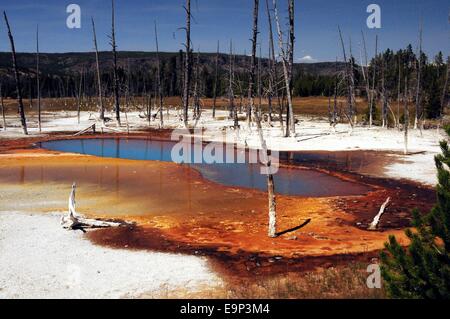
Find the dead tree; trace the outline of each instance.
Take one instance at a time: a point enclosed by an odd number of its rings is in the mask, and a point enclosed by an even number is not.
[[[256,121],[257,128],[262,150],[263,158],[263,163],[265,166],[267,178],[268,202],[268,220],[269,218],[268,227],[268,236],[274,239],[277,235],[276,230],[277,219],[276,212],[276,205],[275,186],[272,171],[271,155],[271,151],[268,149],[266,141],[264,137],[261,122],[261,118],[258,112],[254,112],[254,116]]]
[[[273,31],[272,20],[271,12],[269,6],[269,0],[266,0],[266,8],[268,21],[269,31],[269,74],[268,95],[267,93],[268,99],[269,119],[269,123],[271,123],[273,119],[272,115],[273,109],[273,100],[274,96],[279,102],[278,89],[277,62],[276,61]],[[279,106],[279,119],[280,123],[281,131],[284,132],[284,128],[282,112],[281,103]]]
[[[40,71],[39,67],[40,62],[39,41],[39,26],[37,26],[36,35],[36,72],[37,92],[38,112],[38,128],[40,133],[42,131],[41,122],[41,100],[40,79]]]
[[[294,26],[294,0],[289,0],[288,4],[289,20],[289,40],[288,45],[289,67],[289,82],[290,86],[289,87],[290,94],[292,97],[293,87],[293,76],[294,54],[295,33]],[[296,121],[294,115],[292,99],[291,102],[288,106],[288,109],[290,121],[290,127],[291,133],[295,135],[295,123]]]
[[[286,129],[286,137],[290,137],[291,133],[295,134],[295,123],[291,124],[290,114],[293,113],[293,107],[291,85],[291,79],[289,69],[289,59],[291,55],[289,49],[293,49],[293,43],[288,46],[288,52],[287,53],[283,43],[283,36],[280,24],[277,7],[276,0],[273,0],[273,6],[275,19],[277,28],[278,38],[278,44],[283,68],[283,72],[285,84],[284,83],[285,88],[286,96],[288,104],[287,108]]]
[[[131,101],[131,78],[132,74],[130,66],[130,58],[127,58],[126,69],[126,78],[125,97],[125,105],[123,109],[125,114],[125,120],[128,128],[128,112],[130,107]]]
[[[334,81],[335,79],[334,88],[334,92],[333,107],[332,122],[331,124],[334,131],[337,124],[337,112],[338,92],[338,88],[339,84],[338,77],[339,73],[338,68],[338,59],[336,56],[335,69],[335,74]]]
[[[156,20],[154,24],[155,32],[155,42],[156,46],[157,62],[157,88],[158,96],[159,108],[160,124],[160,128],[163,128],[164,124],[163,117],[163,98],[162,91],[161,74],[161,70],[159,52],[158,34]]]
[[[262,60],[261,45],[260,47],[258,60],[257,73],[257,86],[258,102],[258,106],[256,111],[258,112],[260,117],[261,117],[262,111],[262,76],[261,58]]]
[[[419,51],[417,61],[417,74],[416,93],[415,108],[415,112],[414,129],[417,129],[419,126],[419,122],[421,119],[422,114],[420,105],[421,93],[421,83],[422,61],[422,23],[420,24],[419,33]]]
[[[96,66],[97,78],[98,96],[98,100],[100,111],[99,109],[100,115],[100,120],[104,122],[105,121],[103,100],[102,89],[101,76],[99,62],[99,55],[97,41],[95,25],[94,19],[92,17],[91,19],[92,23],[93,35],[93,39],[96,56]]]
[[[83,71],[81,71],[80,75],[80,79],[78,91],[77,96],[77,119],[79,125],[80,123],[80,117],[82,98],[82,91],[83,85],[82,87],[83,81]]]
[[[345,63],[345,78],[347,86],[347,95],[348,113],[346,114],[350,125],[352,130],[353,130],[354,125],[352,117],[353,117],[353,91],[352,78],[353,69],[352,60],[347,61],[347,57],[344,43],[341,30],[339,26],[338,25],[338,29],[342,48],[343,52],[343,55]]]
[[[215,77],[213,91],[213,104],[212,115],[213,119],[215,119],[216,109],[217,91],[218,81],[218,68],[219,56],[220,44],[218,40],[217,45],[217,51],[215,61]]]
[[[77,184],[73,183],[71,193],[69,197],[68,206],[68,213],[66,216],[62,216],[61,220],[61,224],[63,228],[70,230],[74,230],[79,229],[81,230],[95,228],[104,228],[113,227],[128,226],[132,224],[124,222],[119,222],[105,221],[97,219],[87,219],[83,217],[76,212],[76,197],[75,199],[76,191],[76,185]]]
[[[371,127],[373,123],[373,113],[376,101],[376,93],[375,89],[376,85],[376,69],[377,65],[378,47],[378,35],[376,35],[375,44],[375,55],[373,60],[374,62],[373,68],[372,87],[371,101],[370,105],[369,116],[369,127]]]
[[[448,86],[450,71],[450,57],[448,57],[447,60],[446,76],[445,78],[442,96],[441,99],[441,106],[440,115],[441,121],[442,121],[445,111],[447,96],[448,90]]]
[[[28,135],[26,120],[23,103],[22,96],[22,88],[18,68],[15,47],[14,40],[9,23],[5,10],[3,13],[8,32],[8,36],[10,41],[12,57],[12,62],[14,73],[15,80],[16,84],[16,90],[18,105],[18,109],[20,116],[22,129],[24,134]]]
[[[353,118],[353,124],[356,125],[357,121],[357,108],[355,96],[355,86],[354,59],[352,51],[352,44],[351,39],[350,37],[349,50],[350,55],[349,66],[349,71],[350,79],[349,77],[350,85],[350,92],[351,104],[351,108],[349,111],[350,114]]]
[[[407,155],[408,153],[408,136],[409,122],[409,118],[408,99],[408,79],[406,75],[405,77],[405,82],[404,101],[404,154]]]
[[[274,70],[275,65],[274,60],[274,44],[273,35],[272,20],[269,7],[268,0],[265,0],[267,17],[268,18],[269,32],[269,57],[268,61],[269,67],[269,73],[268,90],[267,94],[268,104],[268,115],[269,123],[273,122],[272,121],[272,100],[274,93]]]
[[[366,93],[368,105],[369,113],[370,111],[369,120],[369,127],[371,127],[372,123],[372,116],[371,103],[372,103],[370,87],[370,82],[368,64],[368,57],[366,43],[364,33],[365,32],[361,31],[363,43],[365,63],[364,62],[365,65],[363,67],[362,58],[361,59],[361,68],[363,77],[365,84]],[[366,71],[367,69],[367,73],[366,75]]]
[[[194,111],[193,109],[194,117],[193,115],[194,120],[198,121],[200,118],[200,109],[199,88],[199,74],[200,54],[201,53],[197,52],[197,56],[195,61],[194,80],[193,101]]]
[[[2,112],[3,125],[3,129],[5,132],[7,128],[6,121],[5,110],[3,96],[3,89],[2,91],[3,86],[1,82],[0,84],[0,105]]]
[[[248,96],[249,102],[247,106],[247,123],[250,128],[251,122],[252,114],[254,107],[254,87],[255,81],[256,59],[256,51],[258,31],[258,22],[259,4],[259,0],[254,0],[253,13],[253,17],[252,40],[252,49],[250,66],[249,79]]]
[[[370,224],[368,228],[368,230],[376,230],[378,229],[378,225],[380,221],[381,217],[384,213],[387,206],[389,205],[390,201],[390,197],[388,197],[384,203],[382,205],[378,213]]]
[[[118,73],[117,52],[117,48],[115,34],[115,17],[114,0],[112,0],[112,23],[111,44],[113,56],[113,79],[114,103],[114,108],[116,117],[117,125],[119,126],[121,125],[120,112],[120,107],[119,84]]]
[[[183,100],[184,108],[184,123],[186,128],[188,125],[188,110],[189,106],[190,76],[190,67],[191,69],[190,60],[191,62],[190,55],[191,50],[190,47],[191,41],[190,37],[191,13],[191,0],[186,0],[186,6],[184,7],[186,12],[186,41],[185,45],[186,49],[185,63],[184,74]]]
[[[381,90],[382,110],[382,125],[383,129],[388,127],[387,118],[387,105],[388,103],[386,94],[385,81],[385,63],[384,58],[382,58],[381,67],[381,71],[382,75],[381,76]]]
[[[234,79],[234,58],[232,40],[230,40],[229,69],[229,86],[228,90],[229,96],[229,102],[230,116],[233,118],[234,122],[234,127],[236,130],[239,126],[238,119],[238,113],[237,108],[234,101],[234,91],[233,87]]]
[[[400,116],[401,90],[401,77],[402,79],[401,70],[401,59],[399,55],[398,62],[398,83],[397,102],[397,122],[396,124],[398,129],[400,130]]]

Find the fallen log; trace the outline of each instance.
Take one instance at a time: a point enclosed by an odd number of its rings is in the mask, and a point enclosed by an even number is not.
[[[73,183],[71,193],[69,197],[68,210],[68,215],[61,217],[61,224],[63,228],[71,230],[80,229],[80,230],[98,228],[104,228],[126,226],[130,224],[123,222],[115,222],[107,221],[96,219],[87,219],[83,217],[76,212],[76,202],[75,198],[76,190],[76,185],[77,184]]]
[[[381,207],[378,213],[374,218],[371,224],[369,225],[368,230],[376,230],[377,228],[381,217],[384,213],[386,208],[390,201],[390,197],[388,197]]]
[[[94,134],[96,133],[96,124],[93,124],[88,127],[73,135],[74,136],[78,136],[83,134],[91,130],[91,128]]]

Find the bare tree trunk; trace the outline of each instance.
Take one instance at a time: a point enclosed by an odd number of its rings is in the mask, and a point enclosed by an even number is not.
[[[328,110],[327,108],[328,114],[328,118],[330,126],[332,126],[333,123],[332,118],[331,100],[331,93],[329,89],[328,90]]]
[[[334,131],[337,124],[337,107],[338,89],[338,61],[336,57],[335,72],[335,81],[334,92],[333,111],[333,120],[332,122]]]
[[[277,7],[276,0],[273,0],[273,5],[276,24],[277,28],[278,38],[278,44],[281,54],[284,78],[285,82],[286,95],[288,103],[288,109],[287,114],[290,115],[292,113],[288,110],[292,110],[293,104],[292,106],[291,82],[290,84],[291,79],[289,74],[288,63],[289,53],[287,54],[284,48],[283,43],[283,37],[281,29],[279,20]],[[289,121],[289,115],[286,119],[286,137],[289,137],[291,133],[295,133],[295,131],[292,132],[292,127]],[[294,130],[295,128],[295,122],[294,124]]]
[[[39,26],[37,26],[36,35],[36,71],[37,91],[38,111],[38,127],[40,133],[42,131],[41,122],[41,98],[40,83],[40,79],[39,60]]]
[[[416,93],[415,114],[414,129],[417,129],[419,125],[419,122],[421,119],[422,114],[420,105],[421,91],[421,79],[422,65],[421,61],[422,55],[422,23],[420,24],[419,35],[419,51],[417,61],[417,66],[418,64],[417,70],[418,70],[417,74]]]
[[[408,99],[408,80],[406,75],[405,77],[405,83],[404,102],[404,154],[407,155],[408,153],[408,136],[409,122],[409,118]]]
[[[188,115],[189,101],[190,79],[190,50],[191,52],[190,46],[191,42],[190,38],[191,10],[191,0],[186,0],[186,8],[185,6],[186,14],[186,55],[185,59],[184,80],[183,97],[184,109],[184,123],[187,128],[188,125]]]
[[[375,106],[376,108],[375,101],[375,96],[376,76],[376,72],[378,49],[378,34],[376,37],[375,46],[375,50],[374,63],[373,70],[372,89],[371,99],[370,108],[369,123],[369,127],[371,127],[373,123],[373,110]]]
[[[440,116],[442,122],[442,120],[445,112],[446,100],[448,90],[448,86],[450,71],[450,58],[448,58],[447,61],[447,69],[446,76],[444,84],[443,91],[441,99],[441,105]]]
[[[198,121],[200,117],[199,104],[199,53],[198,51],[197,56],[197,57],[194,63],[194,85],[193,98],[193,102],[194,120]]]
[[[295,33],[294,26],[294,0],[289,0],[288,4],[289,18],[289,43],[288,47],[289,65],[289,90],[291,97],[293,90],[293,76],[294,54]],[[295,135],[295,118],[293,109],[292,96],[291,98],[291,102],[288,106],[288,109],[290,121],[290,127],[291,133]]]
[[[257,75],[257,85],[258,103],[258,107],[256,111],[258,112],[260,117],[261,117],[262,113],[262,89],[261,62],[262,55],[261,50],[261,45],[260,47],[258,60]]]
[[[350,84],[350,99],[351,103],[350,104],[350,108],[349,112],[351,116],[353,119],[353,124],[356,125],[357,121],[357,109],[355,95],[355,84],[354,69],[353,65],[354,61],[354,58],[352,52],[352,46],[351,37],[350,40],[349,48],[350,56],[349,66]]]
[[[115,108],[114,106],[116,118],[116,120],[119,127],[121,125],[120,114],[120,107],[119,84],[118,74],[117,55],[117,49],[115,35],[115,19],[114,0],[112,0],[112,28],[111,43],[113,55],[113,86],[115,102]]]
[[[396,124],[398,129],[400,130],[400,116],[401,90],[401,64],[400,57],[399,55],[398,62],[398,83],[397,108],[397,122]]]
[[[217,45],[217,50],[215,62],[215,76],[213,92],[213,104],[212,115],[213,119],[215,119],[216,111],[217,90],[218,82],[218,64],[219,56],[220,44],[218,40]]]
[[[269,122],[271,123],[273,119],[272,115],[273,109],[273,97],[276,96],[278,101],[278,86],[277,67],[275,54],[274,41],[272,21],[269,5],[269,0],[266,0],[266,8],[268,20],[269,28],[269,87],[268,92]],[[282,131],[284,133],[282,111],[279,116],[280,126]]]
[[[97,41],[95,25],[94,19],[92,17],[91,22],[92,20],[93,36],[94,45],[96,56],[96,65],[97,79],[98,95],[98,99],[100,111],[100,120],[105,121],[103,100],[102,89],[101,76],[99,62],[99,55]]]
[[[363,77],[366,85],[366,92],[368,104],[368,108],[370,113],[369,118],[369,128],[371,125],[372,120],[371,115],[372,117],[371,108],[371,104],[372,100],[371,99],[370,82],[368,64],[368,57],[366,43],[364,33],[365,32],[361,31],[363,42],[364,54],[365,60],[365,67],[362,66],[362,62],[361,60],[361,65]],[[365,71],[365,70],[367,69],[367,75]]]
[[[83,74],[83,70],[80,74],[80,78],[79,87],[77,98],[77,119],[79,125],[80,123],[80,115],[82,99],[82,92]]]
[[[86,219],[79,215],[76,211],[76,197],[75,199],[76,191],[76,185],[77,184],[73,183],[71,193],[69,197],[68,206],[68,213],[66,216],[62,216],[61,220],[61,224],[63,228],[71,230],[77,229],[96,228],[121,227],[119,226],[131,225],[124,222],[116,222],[104,221],[96,219]]]
[[[269,219],[268,226],[268,237],[274,238],[277,236],[276,231],[277,216],[276,215],[276,204],[275,187],[274,180],[271,167],[271,151],[267,147],[266,141],[264,137],[261,123],[261,119],[258,112],[254,112],[260,141],[262,149],[264,156],[264,163],[266,167],[268,196],[268,215]]]
[[[354,125],[352,120],[353,112],[353,108],[352,85],[351,80],[352,76],[351,75],[352,69],[351,60],[347,62],[347,57],[346,53],[345,46],[340,27],[338,25],[338,29],[342,47],[344,60],[345,62],[345,77],[347,85],[347,95],[348,111],[348,115],[347,117],[352,130]]]
[[[3,96],[3,89],[2,91],[3,86],[1,82],[0,84],[0,106],[2,110],[3,128],[3,129],[5,132],[7,128],[6,121],[5,110]]]
[[[252,113],[254,106],[254,88],[255,80],[256,58],[256,51],[258,31],[258,22],[259,4],[259,0],[254,0],[253,13],[253,18],[252,41],[252,48],[250,68],[250,76],[249,81],[248,96],[249,102],[247,108],[247,122],[249,128],[251,124]]]
[[[388,197],[384,203],[382,205],[378,213],[374,218],[370,225],[369,224],[368,230],[376,230],[380,221],[381,217],[384,213],[386,208],[390,202],[390,197]]]
[[[388,125],[387,120],[387,103],[388,103],[386,94],[385,81],[385,62],[383,57],[382,64],[382,78],[381,83],[382,107],[382,126],[383,128],[387,128]]]
[[[268,174],[267,179],[268,194],[269,210],[269,223],[268,236],[272,238],[276,237],[277,220],[276,211],[276,203],[275,190],[274,179],[272,174]],[[270,165],[267,165],[268,169],[270,169]],[[270,152],[268,152],[268,156],[270,156]]]
[[[131,75],[130,62],[130,58],[127,58],[126,71],[126,78],[125,97],[125,104],[123,108],[125,115],[125,121],[128,129],[128,111],[130,107],[130,98],[131,92],[130,94],[131,86]]]
[[[158,73],[157,77],[158,97],[159,106],[160,124],[160,128],[163,128],[164,124],[163,117],[163,99],[161,85],[162,87],[161,78],[161,70],[160,63],[159,50],[158,37],[156,21],[155,22],[155,40],[156,44],[157,62],[157,73]]]
[[[17,63],[15,47],[13,36],[11,30],[7,16],[4,10],[4,17],[5,21],[8,31],[8,36],[10,41],[12,56],[12,62],[13,66],[16,85],[16,89],[18,105],[18,109],[20,116],[22,128],[25,135],[28,135],[26,120],[23,103],[22,96],[22,90],[19,73]]]
[[[238,119],[238,113],[234,100],[234,92],[233,88],[234,76],[234,56],[233,52],[232,41],[230,40],[229,68],[229,109],[234,121],[234,127],[236,130],[239,126]]]

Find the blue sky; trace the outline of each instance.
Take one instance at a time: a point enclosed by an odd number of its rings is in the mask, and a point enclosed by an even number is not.
[[[337,29],[337,24],[341,27],[347,45],[351,41],[354,55],[359,59],[361,36],[361,30],[365,31],[369,54],[373,55],[375,34],[380,36],[380,48],[403,49],[409,42],[416,48],[419,21],[422,17],[424,32],[424,51],[433,57],[440,49],[446,55],[450,54],[450,25],[449,21],[450,5],[449,0],[339,0],[295,0],[296,34],[295,60],[332,61],[342,58]],[[100,50],[110,50],[107,36],[110,32],[110,0],[74,0],[70,1],[54,0],[0,0],[0,9],[7,11],[16,41],[17,52],[33,52],[35,48],[35,27],[39,24],[41,36],[40,46],[42,52],[67,52],[92,51],[92,35],[90,21],[91,16],[95,17]],[[184,33],[180,28],[184,26],[185,16],[182,0],[116,0],[117,40],[119,50],[148,51],[155,50],[153,26],[154,21],[158,22],[160,47],[160,51],[176,51],[182,48]],[[228,43],[232,38],[236,53],[248,53],[250,49],[252,0],[191,0],[194,19],[192,26],[192,39],[195,50],[215,52],[218,39],[222,45],[221,52],[227,52]],[[82,10],[82,29],[68,29],[66,25],[66,8],[71,2],[80,5]],[[366,22],[368,15],[366,8],[371,2],[381,6],[382,29],[367,29]],[[263,55],[267,55],[268,48],[265,0],[260,0],[260,39]],[[4,22],[0,22],[0,52],[9,50]],[[281,17],[282,27],[286,25],[286,0],[277,0]]]

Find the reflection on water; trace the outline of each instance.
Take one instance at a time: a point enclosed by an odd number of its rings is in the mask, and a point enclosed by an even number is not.
[[[174,142],[139,139],[107,138],[109,139],[88,139],[66,140],[45,142],[40,145],[44,148],[57,151],[78,153],[102,157],[171,162],[171,153]],[[354,195],[367,192],[369,188],[359,184],[341,180],[337,178],[317,171],[293,168],[285,168],[281,167],[275,177],[276,193],[281,194],[314,197]],[[266,176],[261,174],[259,164],[238,163],[216,164],[201,164],[183,165],[193,167],[201,173],[207,179],[224,185],[251,188],[266,191]]]
[[[78,208],[85,213],[128,215],[168,214],[180,212],[185,214],[204,210],[203,195],[204,187],[198,183],[199,178],[198,173],[186,167],[162,167],[158,164],[150,165],[145,162],[127,165],[109,163],[101,164],[91,164],[82,162],[69,165],[61,165],[50,163],[41,165],[34,163],[30,165],[0,167],[0,211],[13,211],[23,209],[34,211],[48,211],[59,210],[66,207],[71,183],[76,181],[79,186],[77,190],[77,198],[83,199],[78,202]],[[218,199],[218,195],[210,193],[212,200]]]

